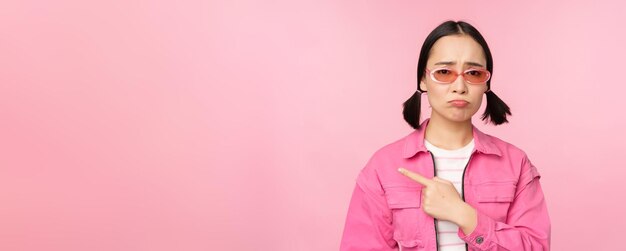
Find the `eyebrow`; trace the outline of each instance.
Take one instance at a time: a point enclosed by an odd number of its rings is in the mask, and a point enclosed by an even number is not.
[[[436,65],[454,65],[457,63],[450,61],[444,61],[440,62],[434,64]],[[463,64],[468,65],[481,67],[485,67],[482,64],[474,62],[466,62]]]

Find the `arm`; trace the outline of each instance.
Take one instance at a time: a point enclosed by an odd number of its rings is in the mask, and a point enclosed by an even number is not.
[[[535,166],[534,167],[525,155],[523,161],[522,173],[518,183],[514,200],[510,206],[506,222],[498,222],[477,210],[476,226],[470,234],[466,235],[460,228],[458,234],[460,238],[467,242],[470,246],[479,250],[550,250],[550,232],[551,226],[546,204],[541,186],[539,181],[540,175]]]
[[[391,212],[387,205],[384,193],[375,172],[370,165],[371,161],[360,173],[351,198],[340,246],[340,251],[361,251],[368,250],[391,251],[397,250],[397,245],[395,240],[393,240],[393,228],[391,224]]]

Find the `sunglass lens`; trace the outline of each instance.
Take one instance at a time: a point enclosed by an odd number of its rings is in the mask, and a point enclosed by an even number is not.
[[[467,71],[464,76],[465,77],[467,81],[474,83],[482,83],[487,81],[489,77],[489,75],[487,71],[481,70],[469,70],[471,71]]]
[[[448,69],[440,69],[433,72],[433,76],[437,81],[444,82],[452,82],[456,78],[456,74],[452,71]]]

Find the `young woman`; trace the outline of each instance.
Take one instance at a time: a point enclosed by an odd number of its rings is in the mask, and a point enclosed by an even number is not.
[[[506,116],[511,115],[509,107],[494,94],[490,85],[493,66],[492,56],[485,40],[475,28],[466,22],[447,21],[438,26],[429,34],[421,48],[417,69],[418,89],[413,96],[404,103],[404,118],[415,130],[408,135],[377,150],[358,175],[346,219],[340,250],[543,250],[550,249],[550,220],[539,179],[540,175],[523,150],[496,137],[483,133],[473,126],[471,119],[481,105],[483,93],[487,101],[486,108],[481,118],[498,125],[508,122]],[[431,117],[419,124],[421,94],[425,93],[432,108]]]

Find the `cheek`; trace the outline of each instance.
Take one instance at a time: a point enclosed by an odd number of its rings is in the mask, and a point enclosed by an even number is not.
[[[475,113],[479,110],[481,106],[484,101],[483,102],[484,95],[479,95],[476,97],[472,97],[472,107],[471,109],[473,113]]]
[[[435,104],[440,103],[445,101],[447,94],[448,90],[445,86],[437,85],[428,85],[429,88],[427,93],[428,99],[431,104]]]
[[[444,102],[444,99],[442,95],[437,93],[436,91],[430,91],[427,93],[428,99],[428,101],[431,106],[437,106]]]
[[[471,89],[469,89],[470,93],[469,97],[471,100],[475,105],[480,106],[483,101],[484,96],[485,98],[485,93],[483,93],[487,90],[486,86],[471,86]]]
[[[483,95],[481,95],[479,96],[474,98],[474,103],[476,107],[480,107],[482,103],[483,99]]]

